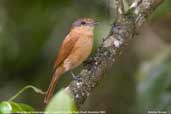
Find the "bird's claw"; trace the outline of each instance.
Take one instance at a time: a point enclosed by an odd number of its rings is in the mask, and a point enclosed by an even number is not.
[[[73,78],[73,80],[78,81],[80,81],[80,77],[76,76],[72,71],[71,74]]]

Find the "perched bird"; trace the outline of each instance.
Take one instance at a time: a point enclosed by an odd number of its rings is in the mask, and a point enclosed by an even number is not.
[[[73,23],[69,33],[65,38],[59,50],[54,66],[54,73],[53,73],[51,82],[47,91],[47,93],[44,100],[45,103],[48,103],[53,94],[54,90],[56,86],[57,82],[62,75],[63,74],[68,71],[73,69],[78,66],[84,61],[85,61],[90,54],[93,46],[93,39],[94,35],[93,31],[96,24],[96,23],[93,19],[87,18],[82,18],[84,19],[79,19],[77,20]]]

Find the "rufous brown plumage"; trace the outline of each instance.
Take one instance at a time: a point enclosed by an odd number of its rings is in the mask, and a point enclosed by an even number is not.
[[[62,75],[66,72],[75,68],[80,65],[83,61],[85,61],[90,54],[93,46],[93,41],[94,33],[93,31],[96,24],[96,23],[93,19],[87,18],[82,18],[84,19],[79,19],[75,21],[72,25],[71,29],[69,33],[65,38],[58,52],[56,60],[54,66],[54,73],[53,73],[51,82],[47,91],[47,95],[45,97],[44,102],[47,103],[48,103],[54,92],[57,82]]]

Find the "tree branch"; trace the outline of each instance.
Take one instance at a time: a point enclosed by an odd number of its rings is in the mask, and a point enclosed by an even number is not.
[[[148,16],[152,13],[163,0],[135,0],[130,7],[130,8],[127,14],[121,14],[119,11],[118,14],[122,15],[121,18],[117,18],[111,29],[110,34],[106,37],[101,45],[97,50],[96,54],[88,59],[86,64],[79,74],[78,73],[79,80],[73,80],[68,86],[65,90],[71,92],[74,98],[76,104],[79,108],[82,105],[90,94],[93,89],[102,78],[103,80],[104,73],[111,68],[114,63],[116,58],[120,55],[124,48],[128,43],[128,41],[134,37],[137,31],[142,25],[146,20]]]

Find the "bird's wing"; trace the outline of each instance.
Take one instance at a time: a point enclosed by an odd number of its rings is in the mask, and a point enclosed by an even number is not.
[[[70,53],[79,37],[77,34],[76,34],[71,33],[67,35],[62,44],[57,55],[54,66],[54,71],[61,63],[62,65],[62,63],[65,59]]]

